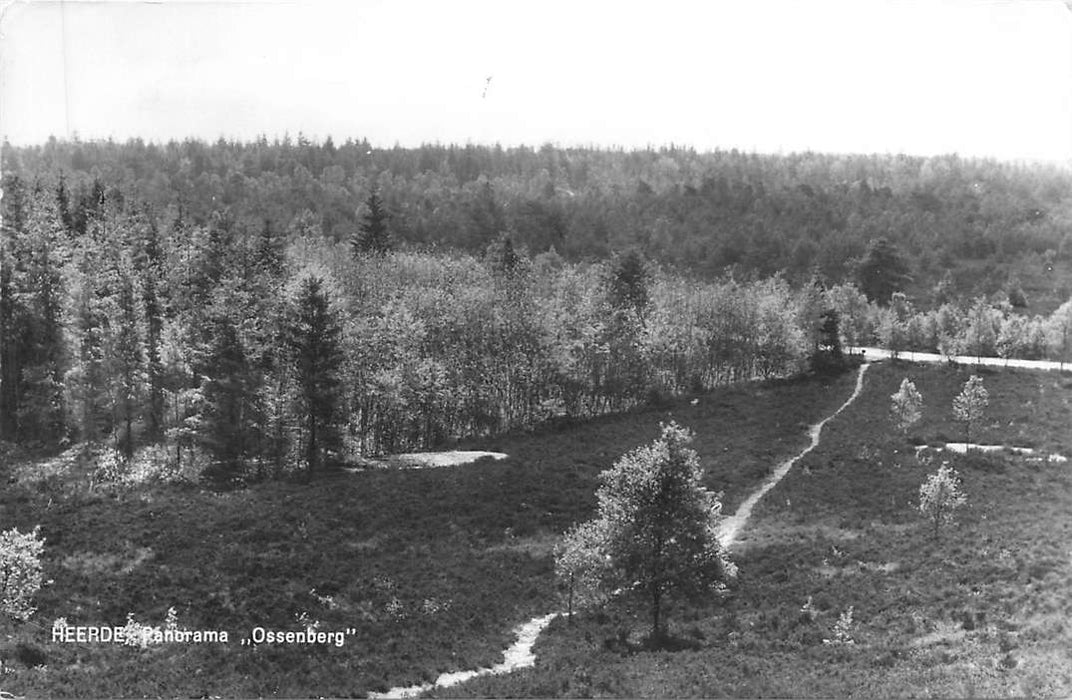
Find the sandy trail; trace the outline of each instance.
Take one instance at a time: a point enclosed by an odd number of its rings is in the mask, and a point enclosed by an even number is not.
[[[392,699],[417,697],[422,693],[438,687],[449,687],[480,676],[505,674],[520,668],[530,667],[536,663],[532,649],[538,636],[559,613],[552,613],[540,617],[534,618],[516,628],[517,639],[513,645],[504,651],[504,661],[494,666],[479,669],[444,673],[440,674],[434,682],[417,685],[394,687],[383,693],[370,693],[369,699]]]
[[[859,368],[855,387],[853,393],[834,413],[812,426],[809,431],[811,440],[809,445],[795,456],[780,463],[762,485],[751,494],[739,507],[735,513],[722,521],[719,532],[719,539],[722,546],[727,549],[734,543],[741,529],[750,516],[755,505],[768,492],[787,474],[794,464],[816,447],[819,443],[822,430],[826,423],[841,413],[859,396],[862,390],[864,375],[870,364],[865,363]]]
[[[959,356],[947,357],[939,354],[908,351],[901,351],[897,353],[897,359],[910,362],[929,363],[942,363],[951,362],[967,366],[984,366],[1047,370],[1072,370],[1072,363],[1040,360],[1007,359],[991,357]],[[866,358],[879,360],[892,358],[893,353],[887,349],[871,347],[848,347],[845,352],[853,354],[859,354],[863,353]]]

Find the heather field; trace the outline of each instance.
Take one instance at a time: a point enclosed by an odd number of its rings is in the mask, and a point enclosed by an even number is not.
[[[553,576],[552,546],[569,525],[592,516],[597,475],[626,451],[656,436],[660,422],[672,418],[693,430],[708,488],[723,492],[728,513],[778,464],[807,446],[809,426],[834,412],[852,392],[856,372],[745,384],[618,416],[461,446],[506,452],[508,459],[445,468],[340,472],[307,485],[282,481],[227,492],[182,485],[91,485],[75,451],[46,456],[6,449],[3,518],[24,531],[41,524],[47,579],[35,617],[14,627],[2,649],[1,690],[27,696],[295,696],[355,696],[434,679],[438,673],[498,664],[517,623],[564,607],[563,591]],[[914,448],[961,439],[948,407],[970,370],[885,361],[869,367],[861,396],[824,428],[821,440],[758,505],[731,552],[741,574],[729,593],[701,605],[673,605],[669,611],[669,642],[652,649],[638,613],[614,605],[555,619],[535,643],[536,666],[435,691],[444,695],[487,696],[1064,696],[1072,689],[1070,643],[1072,552],[1068,550],[1072,480],[1067,464],[1037,462],[1007,454],[935,455],[959,469],[970,504],[937,541],[915,509],[919,485],[929,470]],[[979,439],[1072,455],[1072,379],[1059,373],[981,369],[992,399]],[[69,625],[138,623],[161,626],[172,606],[180,628],[229,631],[229,643],[129,646],[51,642],[52,621],[63,616]],[[315,621],[323,631],[352,629],[343,646],[241,645],[254,627],[296,631]],[[889,397],[903,377],[912,378],[925,399],[924,418],[903,437],[888,420]]]

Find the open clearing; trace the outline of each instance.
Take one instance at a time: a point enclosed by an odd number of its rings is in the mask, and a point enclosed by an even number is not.
[[[1067,696],[1072,686],[1072,632],[1065,626],[1072,609],[1072,524],[1066,514],[1072,506],[1072,475],[1062,464],[1040,463],[1008,453],[947,455],[961,474],[970,504],[957,525],[935,543],[914,509],[921,480],[935,468],[918,463],[911,442],[891,433],[886,415],[888,398],[907,375],[925,396],[925,415],[911,441],[944,442],[962,428],[951,419],[949,407],[969,371],[883,362],[871,370],[864,393],[851,408],[825,427],[822,441],[757,506],[734,551],[742,575],[736,592],[726,600],[701,607],[679,605],[673,614],[680,649],[647,651],[638,643],[645,623],[622,610],[555,621],[536,644],[536,667],[498,678],[481,678],[463,686],[435,691],[435,696],[922,696]],[[1043,372],[984,371],[992,402],[981,439],[1034,445],[1042,451],[1066,454],[1072,442],[1072,380]],[[852,644],[827,644],[838,617],[853,606]],[[639,640],[626,648],[611,643],[622,628]]]
[[[508,436],[470,447],[510,454],[501,461],[483,460],[459,469],[374,470],[303,484],[273,483],[226,494],[189,487],[143,487],[62,498],[50,492],[50,481],[16,481],[1,496],[5,521],[26,530],[41,522],[46,541],[46,574],[56,581],[39,595],[40,611],[15,644],[0,649],[9,670],[1,689],[27,695],[307,695],[367,695],[401,683],[420,686],[456,669],[492,669],[515,640],[517,625],[563,606],[552,575],[551,547],[557,534],[594,512],[597,475],[626,451],[651,439],[669,416],[693,429],[710,488],[724,490],[725,511],[733,513],[778,464],[809,445],[808,427],[834,412],[852,394],[857,374],[851,371],[832,379],[810,378],[739,386],[689,400],[550,432]],[[734,550],[741,581],[730,597],[699,607],[676,605],[669,614],[677,651],[608,645],[622,631],[636,640],[646,625],[623,610],[554,620],[535,644],[536,666],[432,691],[432,695],[644,695],[1067,695],[1072,689],[1072,638],[1064,622],[1072,612],[1072,475],[1065,465],[1037,463],[1009,454],[947,454],[962,475],[971,506],[940,542],[933,541],[913,509],[918,487],[929,468],[916,461],[914,445],[889,429],[888,396],[907,375],[925,396],[925,417],[910,436],[915,443],[945,444],[962,433],[948,409],[968,370],[884,362],[869,369],[860,398],[823,428],[822,439],[757,505]],[[1072,382],[1064,375],[1014,370],[982,370],[992,402],[979,442],[1028,446],[1049,454],[1072,454]],[[73,624],[122,624],[130,612],[140,621],[160,625],[170,605],[189,629],[227,629],[236,640],[253,628],[300,629],[299,619],[317,620],[322,630],[357,628],[344,647],[168,645],[146,649],[50,643],[47,627],[58,616]],[[854,606],[853,645],[823,645],[836,619]],[[27,471],[30,461],[8,457],[4,476]],[[815,618],[800,611],[810,597]]]

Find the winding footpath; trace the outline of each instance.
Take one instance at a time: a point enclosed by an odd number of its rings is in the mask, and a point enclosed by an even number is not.
[[[394,687],[383,693],[370,693],[369,700],[383,700],[416,697],[435,688],[445,688],[485,675],[498,675],[535,665],[533,646],[541,633],[559,613],[555,612],[529,620],[515,628],[517,639],[513,645],[505,650],[503,662],[492,667],[439,674],[434,682],[409,686]],[[864,375],[871,363],[864,363],[859,368],[855,388],[849,398],[833,413],[809,428],[810,444],[795,456],[779,464],[771,475],[741,505],[735,513],[722,521],[719,532],[720,545],[727,548],[731,546],[759,500],[777,484],[789,471],[793,465],[818,445],[823,426],[844,410],[862,393]]]
[[[513,645],[504,651],[504,662],[495,666],[472,670],[441,673],[434,682],[410,686],[394,687],[383,693],[369,693],[370,700],[407,698],[416,697],[425,692],[437,688],[450,687],[480,676],[505,674],[520,668],[530,667],[535,664],[535,656],[532,649],[538,636],[559,613],[551,613],[541,617],[534,618],[516,628],[517,639]]]
[[[514,629],[518,640],[504,652],[504,661],[492,667],[441,674],[433,683],[392,688],[384,693],[371,693],[369,698],[411,698],[438,687],[449,687],[480,676],[504,674],[517,669],[533,666],[535,662],[533,647],[540,634],[559,613],[551,613],[528,621]],[[871,364],[868,360],[859,367],[856,384],[853,393],[835,412],[809,428],[810,444],[795,456],[779,464],[768,478],[741,504],[735,513],[722,521],[719,531],[720,544],[727,549],[733,545],[759,500],[787,475],[793,465],[818,445],[823,427],[848,407],[862,392],[864,375]],[[966,356],[946,357],[938,354],[902,351],[896,357],[906,361],[932,364],[953,362],[959,364],[1060,371],[1072,369],[1072,364],[1049,361],[1039,361]],[[851,354],[862,355],[869,360],[889,359],[894,355],[886,349],[869,347],[854,347],[847,349]],[[1050,461],[1064,461],[1063,456],[1050,456]],[[955,450],[960,446],[958,442],[945,447]],[[1022,451],[1026,448],[1011,448]]]
[[[822,430],[826,423],[834,418],[847,408],[862,392],[864,375],[871,363],[864,363],[859,367],[856,384],[853,393],[834,413],[812,426],[809,431],[811,444],[795,456],[780,463],[762,485],[757,489],[740,505],[735,513],[722,521],[719,532],[719,540],[723,548],[729,548],[735,541],[741,529],[751,514],[754,507],[762,497],[784,478],[794,464],[815,448],[819,443]]]

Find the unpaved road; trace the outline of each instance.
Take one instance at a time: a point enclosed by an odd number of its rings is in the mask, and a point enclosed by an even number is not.
[[[1038,360],[1007,359],[991,357],[959,356],[947,357],[939,354],[918,352],[900,351],[897,355],[897,359],[910,362],[929,363],[945,363],[949,362],[969,366],[983,366],[1062,371],[1063,370],[1072,371],[1072,363]],[[863,354],[867,360],[891,359],[894,353],[886,349],[871,347],[850,347],[845,352],[856,355]]]

